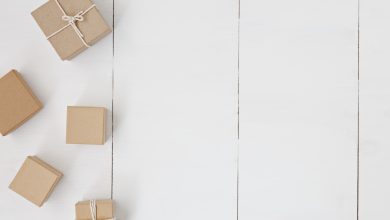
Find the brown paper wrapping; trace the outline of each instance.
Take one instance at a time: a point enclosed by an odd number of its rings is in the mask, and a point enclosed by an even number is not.
[[[22,196],[26,199],[40,207],[48,198],[61,178],[62,178],[62,173],[58,171],[54,168],[37,157],[35,156],[28,156],[24,162],[22,166],[13,180],[10,185],[9,188],[15,192]]]
[[[102,107],[92,107],[72,106],[68,106],[67,111],[67,123],[66,144],[87,144],[102,145],[105,143],[106,123],[106,109]]]
[[[34,94],[27,84],[16,70],[12,70],[0,79],[0,133],[4,136],[19,127],[34,115],[42,108],[42,104]]]
[[[48,39],[62,60],[70,60],[83,51],[87,49],[87,48],[71,26],[68,26],[67,28]],[[111,29],[100,13],[98,9],[95,7],[83,16],[85,20],[76,22],[76,25],[84,36],[84,40],[88,45],[92,45],[111,32]],[[54,0],[49,0],[49,1],[31,13],[32,15],[42,30],[46,37],[52,34],[67,25],[68,23],[62,20],[63,13]],[[67,15],[72,16],[90,7],[93,3],[89,0],[58,0],[59,3],[65,11]]]
[[[113,219],[114,217],[114,204],[112,200],[106,199],[108,200],[96,200],[96,216],[97,220],[104,220]],[[91,212],[90,207],[90,201],[81,201],[83,202],[79,202],[75,205],[76,211],[76,220],[92,220]]]

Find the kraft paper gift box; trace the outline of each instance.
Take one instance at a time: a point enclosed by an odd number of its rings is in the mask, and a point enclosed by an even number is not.
[[[92,107],[72,106],[68,106],[67,111],[67,123],[66,144],[83,144],[102,145],[105,143],[106,121],[106,109],[102,107]]]
[[[104,19],[99,11],[92,1],[88,0],[50,0],[31,13],[48,40],[52,45],[62,60],[69,60],[88,48],[107,35],[111,32],[111,28]]]
[[[0,133],[4,136],[8,134],[23,124],[35,114],[42,108],[42,104],[34,94],[22,77],[16,70],[12,70],[0,79]]]
[[[24,162],[22,166],[13,180],[10,185],[9,188],[31,202],[40,207],[41,207],[48,198],[61,178],[63,174],[54,168],[35,156],[28,156]]]
[[[106,199],[108,200],[95,200],[83,201],[76,203],[75,207],[76,211],[76,220],[91,220],[93,219],[92,214],[93,212],[95,214],[96,220],[113,220],[114,218],[114,203],[112,200]]]

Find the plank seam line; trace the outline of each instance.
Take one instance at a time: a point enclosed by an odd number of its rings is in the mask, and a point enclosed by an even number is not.
[[[357,73],[357,82],[358,86],[357,91],[357,121],[357,174],[356,185],[357,189],[356,202],[356,216],[357,220],[359,220],[359,215],[360,201],[359,203],[360,195],[359,196],[360,188],[360,0],[357,0],[358,7],[357,36],[357,66],[358,66]]]
[[[236,188],[237,186],[236,193],[236,220],[239,220],[239,164],[240,138],[240,25],[241,19],[240,21],[241,15],[241,0],[238,0],[238,14],[237,35],[237,142],[236,169]]]
[[[114,82],[115,76],[114,78],[115,66],[115,0],[112,0],[112,50],[112,80],[112,94],[111,107],[112,111],[111,118],[112,123],[111,124],[111,140],[112,138],[111,147],[111,199],[113,199],[114,178],[114,86]]]

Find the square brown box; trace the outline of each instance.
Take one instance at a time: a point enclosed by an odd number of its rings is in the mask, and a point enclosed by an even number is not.
[[[102,107],[90,107],[72,106],[68,106],[67,111],[67,125],[66,144],[88,144],[103,145],[105,142],[106,113],[106,109]]]
[[[22,166],[15,177],[11,183],[9,187],[12,190],[38,206],[41,207],[48,198],[61,178],[63,174],[37,157],[35,156],[28,156],[24,162]]]
[[[23,124],[42,108],[42,104],[34,94],[27,84],[16,70],[12,70],[0,79],[0,133],[4,136],[8,134]]]
[[[96,219],[98,220],[102,220],[113,219],[114,217],[114,204],[112,200],[106,199],[108,200],[96,200]],[[83,201],[79,202],[75,205],[76,213],[76,220],[92,220],[91,211],[91,201]]]
[[[104,19],[99,11],[92,1],[88,0],[50,0],[31,13],[43,32],[62,60],[69,60],[88,48],[87,45],[91,46],[111,32],[111,28]],[[73,21],[73,24],[69,23],[69,19]],[[77,18],[79,20],[72,20],[73,18]],[[79,30],[80,35],[76,34]]]

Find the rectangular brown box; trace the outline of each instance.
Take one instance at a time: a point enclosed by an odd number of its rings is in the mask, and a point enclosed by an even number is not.
[[[64,14],[58,4],[62,7],[67,16],[75,16],[80,12],[84,11],[94,4],[89,0],[50,0],[38,8],[31,13],[45,35],[47,37],[60,30],[69,23],[62,18]],[[103,18],[97,7],[93,7],[91,10],[82,15],[83,20],[74,22],[82,34],[86,43],[91,46],[111,32],[111,28]],[[83,51],[87,49],[87,47],[76,33],[76,30],[71,26],[69,26],[48,39],[62,60],[70,60]]]
[[[113,219],[114,217],[114,204],[112,200],[107,199],[105,200],[96,200],[96,216],[97,220],[106,220]],[[90,205],[90,201],[83,201],[79,202],[75,205],[76,211],[76,220],[92,220]]]
[[[61,178],[62,178],[63,174],[51,166],[35,156],[28,156],[24,162],[22,166],[13,180],[9,186],[10,189],[22,196],[26,199],[30,201],[40,207],[48,198]]]
[[[67,111],[67,118],[66,141],[67,144],[87,144],[102,145],[105,143],[106,123],[106,109],[103,107],[96,107],[74,106],[68,106]]]
[[[12,70],[0,79],[0,133],[4,136],[8,134],[14,130],[19,127],[39,111],[42,107],[41,103],[21,76],[16,70]]]

